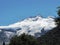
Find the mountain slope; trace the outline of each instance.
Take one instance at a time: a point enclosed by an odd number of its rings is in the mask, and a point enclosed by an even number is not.
[[[48,32],[44,35],[42,35],[42,36],[38,38],[38,42],[39,41],[41,45],[60,45],[60,27],[57,27],[53,29]]]
[[[24,33],[35,36],[37,37],[42,35],[43,34],[47,31],[51,30],[52,28],[56,27],[55,23],[54,18],[50,17],[46,18],[43,18],[39,16],[35,16],[37,17],[29,18],[25,19],[16,23],[6,26],[0,26],[0,33],[2,32],[4,33],[1,34],[0,35],[1,36],[3,37],[3,34],[7,37],[10,38],[14,35],[18,35],[18,36]],[[44,29],[43,31],[41,30]]]

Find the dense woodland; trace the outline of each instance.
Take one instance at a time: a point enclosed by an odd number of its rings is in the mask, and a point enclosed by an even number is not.
[[[56,18],[55,19],[55,20],[57,27],[54,28],[48,32],[44,35],[43,35],[40,37],[36,38],[32,36],[27,34],[28,35],[24,34],[20,35],[21,36],[16,36],[12,37],[11,41],[10,39],[10,44],[8,45],[60,45],[60,7],[58,7],[58,9],[57,13],[58,17]]]

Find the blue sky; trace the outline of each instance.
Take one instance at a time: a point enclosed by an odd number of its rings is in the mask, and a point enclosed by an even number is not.
[[[35,16],[37,16],[39,14],[44,17],[52,16],[56,16],[57,15],[56,12],[58,6],[60,6],[60,0],[0,0],[0,26],[3,25],[7,25],[12,24],[16,22],[20,21],[28,17]]]

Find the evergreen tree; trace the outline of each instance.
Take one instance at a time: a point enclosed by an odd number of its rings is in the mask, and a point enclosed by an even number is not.
[[[3,45],[5,45],[5,42],[3,40]]]
[[[57,13],[59,17],[60,15],[60,7],[59,5]]]
[[[30,35],[22,34],[23,35],[13,37],[11,40],[9,45],[39,45],[37,39],[34,37]]]
[[[55,19],[56,23],[58,26],[49,31],[44,35],[42,35],[42,36],[38,38],[38,42],[39,41],[41,45],[60,45],[60,7],[58,7],[58,12],[57,10],[58,17]]]
[[[57,13],[58,17],[55,19],[56,23],[58,26],[59,28],[60,26],[60,7],[58,7],[58,9]]]

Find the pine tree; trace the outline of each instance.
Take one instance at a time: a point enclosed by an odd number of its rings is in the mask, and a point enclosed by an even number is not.
[[[60,6],[56,8],[58,8],[58,9],[57,13],[59,17],[60,15]]]
[[[30,35],[22,34],[23,35],[13,37],[11,40],[9,45],[39,45],[37,39],[34,37]]]
[[[5,45],[5,42],[3,42],[3,45]]]
[[[60,26],[60,7],[58,7],[58,9],[57,13],[58,17],[55,19],[56,23],[58,26],[59,28]]]

